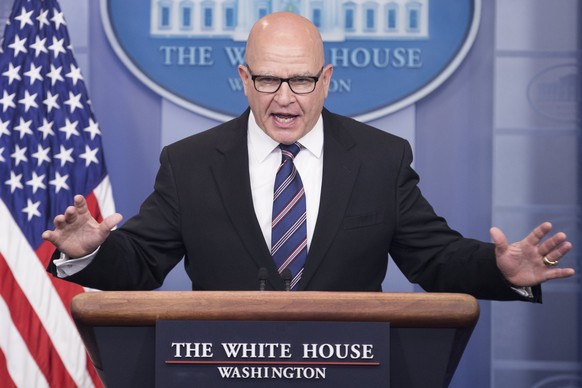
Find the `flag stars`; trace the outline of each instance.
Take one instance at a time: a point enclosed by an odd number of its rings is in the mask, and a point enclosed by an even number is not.
[[[52,63],[51,66],[51,71],[46,74],[51,80],[51,86],[54,86],[57,81],[64,81],[64,79],[61,75],[62,67],[55,68],[55,67]]]
[[[79,80],[83,80],[83,78],[80,71],[80,68],[72,64],[70,68],[70,72],[66,74],[66,77],[71,78],[72,81],[74,86],[76,86],[76,84],[78,81]]]
[[[67,183],[66,182],[69,176],[68,174],[61,176],[61,174],[57,171],[55,174],[55,179],[49,181],[49,184],[55,186],[55,192],[58,194],[61,189],[69,190],[70,189]]]
[[[80,93],[76,95],[69,91],[69,99],[64,102],[65,105],[69,105],[70,113],[74,112],[76,108],[83,109],[83,107],[80,101],[82,96],[82,94]]]
[[[8,77],[8,84],[11,85],[14,80],[20,81],[21,79],[20,73],[21,66],[17,66],[15,67],[10,61],[8,70],[1,74],[4,76]]]
[[[42,133],[43,135],[43,140],[45,140],[49,135],[54,136],[55,134],[52,128],[53,127],[53,123],[51,120],[50,122],[45,118],[43,118],[43,125],[38,128],[38,131]]]
[[[16,106],[14,102],[15,93],[10,94],[5,90],[3,90],[3,95],[1,99],[0,98],[0,103],[2,106],[2,112],[4,112],[9,108],[15,108]]]
[[[31,18],[32,13],[33,15],[33,11],[26,12],[26,8],[22,7],[21,12],[19,16],[14,17],[14,19],[19,21],[20,23],[20,29],[23,29],[25,25],[33,25]]]
[[[64,44],[64,39],[62,39],[58,40],[57,38],[53,36],[52,43],[48,48],[48,49],[52,51],[55,58],[57,58],[60,52],[61,53],[66,53],[66,52],[63,46]]]
[[[14,198],[10,202],[15,208],[18,223],[35,233],[31,240],[40,239],[36,229],[52,211],[51,204],[55,197],[73,191],[85,191],[80,185],[93,184],[92,179],[85,179],[88,169],[95,171],[104,171],[100,141],[101,131],[91,112],[82,74],[73,57],[73,50],[66,31],[67,24],[63,15],[56,4],[47,0],[25,0],[17,4],[7,24],[7,34],[0,38],[0,53],[5,60],[0,69],[0,190],[4,197]]]
[[[73,163],[74,161],[75,160],[71,156],[74,150],[74,148],[67,149],[62,145],[60,145],[60,151],[58,154],[54,155],[54,158],[60,160],[61,164],[61,168],[62,167],[68,162]]]
[[[80,134],[76,128],[78,124],[78,121],[71,123],[69,119],[67,118],[65,119],[66,123],[64,127],[59,128],[59,131],[64,132],[66,135],[66,140],[69,140],[72,135],[79,136]]]
[[[38,94],[36,93],[31,95],[28,90],[25,90],[25,97],[22,99],[17,101],[21,104],[24,105],[24,111],[27,112],[30,108],[31,107],[38,108],[38,105],[35,100]]]
[[[90,122],[88,127],[84,128],[84,131],[89,133],[91,137],[91,140],[94,140],[95,136],[100,135],[101,135],[101,132],[97,122],[95,122],[91,117],[89,121]]]
[[[22,179],[22,174],[20,174],[16,175],[13,171],[10,171],[10,179],[6,181],[5,180],[5,184],[10,186],[10,193],[14,193],[16,189],[23,189],[23,186],[21,181]]]
[[[21,148],[17,143],[15,146],[15,150],[11,155],[15,162],[16,167],[17,166],[22,162],[28,162],[28,159],[26,155],[27,147],[25,147]]]
[[[8,127],[9,121],[4,121],[0,120],[0,138],[4,135],[5,135],[9,136],[10,134],[10,130],[9,132]]]
[[[40,176],[34,171],[32,172],[33,176],[32,179],[28,180],[25,184],[32,187],[33,194],[37,193],[36,192],[39,188],[45,190],[46,190],[46,186],[44,182],[46,175],[44,175],[44,174]]]
[[[30,45],[31,48],[35,50],[35,57],[39,56],[41,52],[47,54],[48,54],[48,51],[46,47],[46,38],[40,39],[41,38],[37,35],[34,43]]]
[[[49,10],[47,9],[43,11],[36,17],[36,19],[39,23],[39,28],[41,28],[45,25],[49,26],[50,24],[48,20],[48,14]]]
[[[42,166],[43,162],[46,162],[50,164],[51,160],[49,156],[48,156],[50,151],[50,147],[44,148],[39,144],[37,146],[37,152],[33,153],[32,156],[33,157],[37,160],[37,164],[39,167]]]
[[[14,42],[8,45],[8,47],[14,50],[14,57],[15,59],[20,52],[25,53],[27,53],[27,49],[23,46],[26,44],[27,38],[22,39],[17,35],[16,34]]]
[[[85,152],[79,155],[80,158],[85,159],[85,167],[87,167],[92,163],[99,164],[99,162],[96,156],[98,151],[99,151],[99,148],[92,149],[87,145],[85,145]]]
[[[62,12],[58,12],[54,14],[54,15],[50,20],[54,22],[57,30],[59,29],[61,25],[66,25],[66,23],[64,19],[64,16]]]
[[[28,77],[29,77],[29,79],[30,85],[34,85],[34,81],[38,80],[42,82],[43,78],[40,74],[41,70],[42,70],[42,66],[40,66],[36,67],[32,62],[29,71],[25,72],[24,75]]]
[[[33,133],[30,127],[32,123],[32,120],[26,121],[21,117],[19,119],[19,125],[15,127],[14,126],[14,130],[19,132],[20,134],[20,139],[21,139],[26,135],[32,135]]]
[[[60,109],[60,105],[57,102],[58,96],[59,98],[58,94],[53,95],[51,91],[49,91],[51,90],[47,91],[47,97],[44,101],[43,99],[43,104],[45,104],[48,113],[52,112],[53,107],[55,109]]]
[[[41,203],[40,201],[35,202],[33,203],[31,199],[27,199],[27,205],[26,207],[22,209],[22,212],[27,214],[27,221],[31,221],[34,216],[41,218],[41,214],[38,209]]]

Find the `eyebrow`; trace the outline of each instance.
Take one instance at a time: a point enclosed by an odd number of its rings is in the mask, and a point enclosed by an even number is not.
[[[277,78],[285,79],[289,78],[289,79],[293,78],[302,77],[312,77],[316,76],[317,72],[314,75],[310,72],[301,73],[297,73],[288,77],[284,77],[267,72],[265,73],[254,73],[248,64],[244,64],[254,76],[261,76]]]

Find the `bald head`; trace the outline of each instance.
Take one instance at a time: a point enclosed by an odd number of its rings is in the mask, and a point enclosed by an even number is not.
[[[314,128],[320,117],[329,89],[333,67],[324,63],[324,52],[322,39],[318,30],[308,19],[293,13],[283,12],[270,14],[259,20],[252,28],[248,39],[245,57],[246,65],[239,65],[238,70],[250,108],[257,124],[266,134],[278,143],[291,144],[299,140]],[[271,91],[259,91],[266,82],[278,88]],[[262,82],[258,90],[255,82],[258,77]],[[305,91],[305,85],[313,86],[312,91]],[[293,85],[297,85],[299,89],[293,90]]]
[[[257,21],[250,32],[247,42],[245,57],[246,62],[250,64],[257,59],[257,56],[264,53],[270,47],[276,47],[280,48],[290,56],[307,51],[311,53],[312,58],[320,64],[324,64],[324,56],[323,43],[318,29],[307,19],[297,14],[289,12],[276,12],[268,15]]]

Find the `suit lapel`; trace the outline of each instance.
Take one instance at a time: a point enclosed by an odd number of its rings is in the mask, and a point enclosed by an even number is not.
[[[269,282],[275,290],[284,290],[284,284],[276,269],[268,247],[265,242],[253,207],[249,173],[247,134],[248,111],[229,126],[223,140],[217,147],[219,157],[212,167],[225,208],[232,221],[233,225],[252,259],[258,268],[265,267],[269,272]],[[345,122],[335,119],[325,108],[323,113],[324,125],[324,159],[322,189],[317,222],[302,278],[299,285],[300,290],[305,290],[333,241],[341,225],[359,169],[359,160],[352,150],[356,143],[343,127]]]
[[[218,162],[212,165],[212,170],[216,180],[224,205],[233,225],[250,256],[258,268],[265,267],[269,272],[269,281],[274,289],[284,290],[283,280],[278,275],[268,247],[264,240],[253,206],[249,173],[247,134],[248,112],[233,122],[223,140],[217,147],[219,155]]]
[[[315,229],[302,278],[299,285],[300,290],[305,290],[333,241],[341,225],[358,172],[359,162],[352,149],[356,143],[343,127],[343,122],[333,118],[325,108],[323,113],[324,125],[324,159],[322,189],[318,216]]]

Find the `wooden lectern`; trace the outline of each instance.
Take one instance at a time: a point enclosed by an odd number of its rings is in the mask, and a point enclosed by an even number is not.
[[[156,320],[315,321],[390,322],[390,387],[445,387],[449,384],[479,316],[479,305],[473,297],[462,294],[405,293],[319,292],[270,292],[251,291],[243,292],[211,291],[199,292],[135,291],[131,292],[90,292],[81,294],[72,299],[71,312],[95,367],[107,387],[154,387],[155,331]]]

